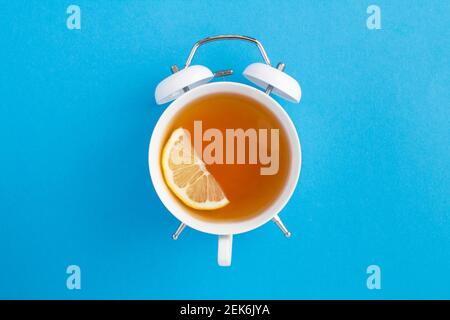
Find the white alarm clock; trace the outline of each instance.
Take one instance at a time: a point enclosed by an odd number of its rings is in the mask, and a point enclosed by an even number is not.
[[[289,116],[276,100],[269,96],[274,94],[282,98],[295,103],[299,103],[301,96],[301,89],[299,83],[293,78],[284,72],[285,65],[281,63],[273,67],[261,43],[253,38],[240,35],[219,35],[206,38],[197,42],[193,47],[183,68],[179,70],[176,65],[172,65],[172,74],[159,83],[155,91],[155,97],[157,104],[171,103],[164,111],[158,121],[151,136],[148,155],[149,169],[153,185],[160,199],[167,209],[181,222],[173,237],[175,241],[186,226],[204,232],[218,235],[218,262],[222,267],[231,265],[233,235],[249,231],[259,227],[270,220],[274,221],[287,237],[291,235],[281,220],[278,214],[286,204],[291,196],[297,184],[301,167],[301,147],[297,132]],[[176,114],[192,101],[213,93],[232,93],[244,95],[256,100],[264,107],[270,110],[284,126],[291,154],[290,168],[287,180],[280,194],[274,202],[255,217],[246,220],[219,223],[200,219],[189,212],[183,204],[177,201],[165,182],[160,162],[166,129]],[[243,75],[252,83],[261,89],[241,83],[225,81],[210,82],[214,79],[232,74],[233,70],[225,70],[214,72],[202,65],[190,65],[197,50],[201,45],[218,40],[241,40],[257,45],[264,62],[257,62],[250,65],[244,70]]]

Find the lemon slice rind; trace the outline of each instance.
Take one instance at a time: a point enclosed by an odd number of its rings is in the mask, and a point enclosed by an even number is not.
[[[187,206],[199,210],[214,210],[219,209],[229,204],[229,201],[218,183],[206,168],[205,165],[191,145],[184,145],[184,147],[189,148],[189,153],[193,154],[193,161],[179,166],[180,168],[173,169],[170,166],[171,153],[177,142],[182,136],[186,134],[184,128],[177,128],[171,135],[163,149],[162,156],[162,170],[165,181],[169,189]],[[186,185],[179,186],[176,182],[176,175],[183,175],[183,181],[187,181]],[[200,195],[201,199],[197,200],[192,198]],[[220,198],[211,200],[211,197],[218,197]],[[202,191],[197,193],[194,191]],[[206,199],[204,199],[206,191]],[[214,195],[210,194],[214,192]]]

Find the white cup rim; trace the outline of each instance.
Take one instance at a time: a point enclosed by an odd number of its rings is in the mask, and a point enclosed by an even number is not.
[[[187,92],[170,104],[161,115],[154,129],[150,140],[148,158],[150,175],[154,187],[160,199],[169,212],[182,222],[196,230],[212,234],[222,235],[243,233],[257,228],[272,219],[284,208],[294,191],[299,178],[301,167],[301,149],[299,137],[292,121],[286,112],[273,98],[261,91],[248,85],[234,82],[214,82],[197,87]],[[291,152],[291,158],[290,171],[285,186],[280,194],[272,204],[256,216],[246,220],[227,222],[214,222],[202,220],[191,215],[175,197],[166,185],[161,171],[160,162],[162,146],[167,127],[174,115],[192,101],[211,93],[238,93],[253,98],[274,113],[286,131]]]

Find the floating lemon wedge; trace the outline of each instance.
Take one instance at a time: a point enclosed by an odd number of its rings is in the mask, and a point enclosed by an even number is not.
[[[162,156],[162,167],[163,173],[166,183],[169,188],[183,203],[192,208],[199,210],[214,210],[226,206],[229,202],[220,186],[211,174],[206,168],[204,162],[199,158],[192,145],[187,131],[182,128],[177,128],[171,135],[163,149]]]

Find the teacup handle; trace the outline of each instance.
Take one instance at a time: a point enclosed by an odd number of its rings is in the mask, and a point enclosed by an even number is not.
[[[229,266],[231,265],[232,253],[232,245],[233,235],[231,234],[229,235],[219,235],[218,238],[218,262],[219,266]]]

